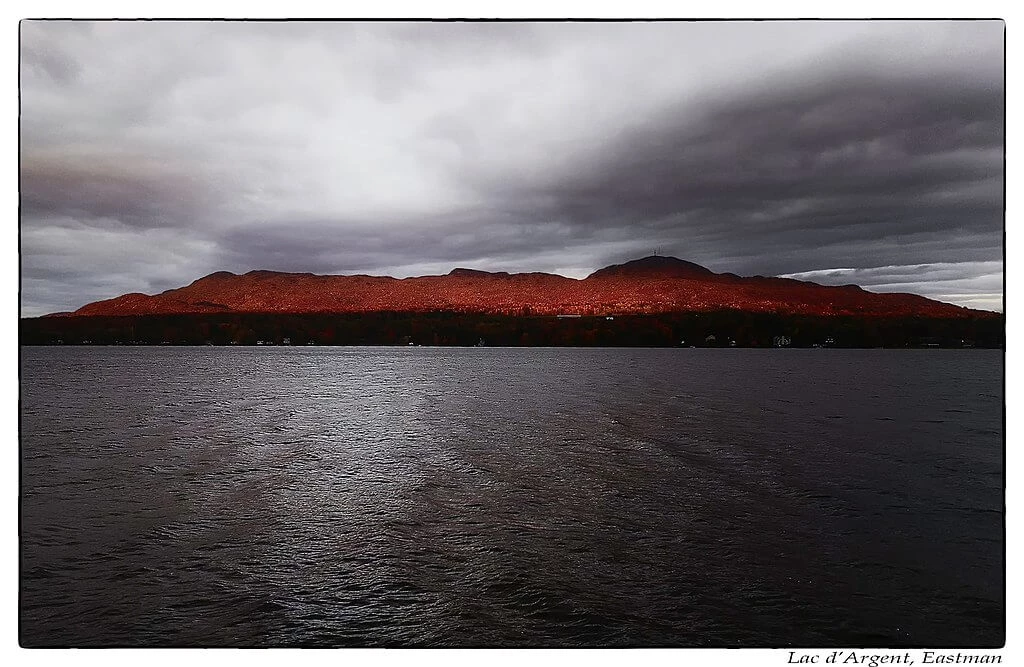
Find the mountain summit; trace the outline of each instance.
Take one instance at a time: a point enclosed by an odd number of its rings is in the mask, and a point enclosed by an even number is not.
[[[544,273],[494,273],[458,267],[449,274],[398,279],[384,276],[352,275],[324,275],[255,271],[240,275],[219,271],[183,287],[152,296],[135,293],[89,304],[71,314],[75,316],[94,316],[220,313],[318,313],[419,312],[480,313],[515,315],[600,315],[719,311],[730,310],[812,315],[967,317],[980,312],[910,294],[867,292],[855,286],[832,287],[789,279],[739,276],[714,273],[705,267],[672,257],[652,256],[600,269],[582,280]]]
[[[652,255],[647,257],[626,262],[622,264],[612,265],[598,270],[588,276],[588,278],[627,277],[686,278],[699,279],[717,275],[708,269],[697,264],[669,256]]]

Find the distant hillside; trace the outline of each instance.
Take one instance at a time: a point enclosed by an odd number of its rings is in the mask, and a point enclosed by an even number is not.
[[[601,269],[582,280],[544,273],[494,273],[458,267],[447,275],[404,278],[358,275],[323,275],[254,271],[241,275],[221,271],[197,280],[190,285],[155,295],[133,293],[85,305],[69,316],[94,316],[261,313],[306,314],[393,312],[426,313],[467,313],[501,315],[612,315],[705,312],[727,310],[788,315],[957,318],[993,315],[908,294],[883,294],[868,292],[856,286],[833,287],[789,279],[717,274],[699,265],[670,257],[653,256]]]

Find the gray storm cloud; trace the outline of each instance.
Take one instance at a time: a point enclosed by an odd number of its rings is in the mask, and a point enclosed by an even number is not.
[[[496,270],[544,270],[575,276],[658,249],[721,271],[857,283],[879,291],[908,291],[979,308],[1002,308],[1003,152],[1003,26],[1002,22],[380,23],[26,22],[21,25],[21,170],[22,314],[35,316],[130,291],[154,292],[185,284],[212,271],[254,269],[404,275],[445,272],[456,265]]]

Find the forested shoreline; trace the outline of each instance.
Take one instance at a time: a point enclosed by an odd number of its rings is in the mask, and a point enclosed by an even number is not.
[[[798,347],[970,347],[999,348],[1005,343],[1004,318],[1000,315],[959,318],[800,316],[732,311],[638,315],[568,317],[389,312],[334,314],[260,314],[256,313],[124,316],[75,316],[24,318],[20,322],[20,343],[24,345],[380,345],[493,346]]]

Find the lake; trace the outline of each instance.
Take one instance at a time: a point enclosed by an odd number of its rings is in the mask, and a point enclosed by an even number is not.
[[[23,347],[21,351],[21,526],[20,639],[26,646],[1001,646],[1004,640],[1003,455],[1003,354],[997,350],[963,350],[200,347]]]

